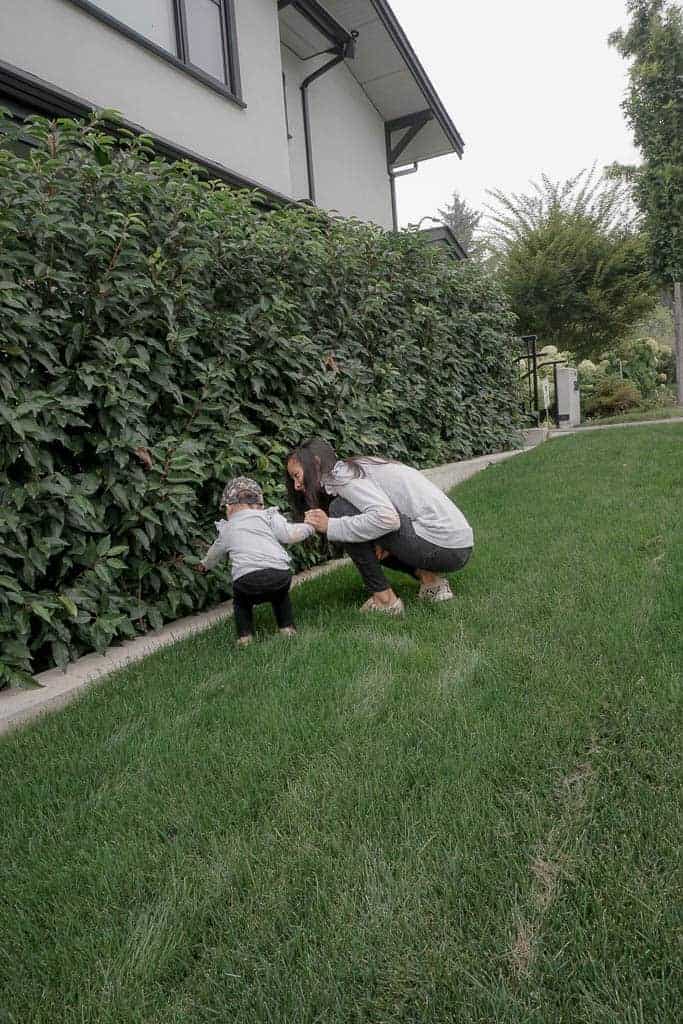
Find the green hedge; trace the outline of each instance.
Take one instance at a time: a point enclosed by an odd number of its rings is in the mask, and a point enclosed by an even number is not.
[[[0,148],[0,667],[4,682],[20,682],[29,673],[214,604],[230,593],[225,569],[201,578],[191,568],[213,535],[220,489],[229,475],[248,471],[264,483],[268,501],[282,502],[282,458],[292,444],[315,433],[334,439],[341,453],[376,452],[424,466],[505,447],[514,442],[516,417],[510,349],[511,315],[500,292],[475,265],[455,264],[412,232],[392,234],[303,205],[267,210],[258,195],[206,181],[197,167],[157,160],[148,141],[125,133],[108,134],[103,122],[45,121],[34,117],[26,128],[39,144],[24,158],[10,147]],[[315,547],[304,552],[303,562],[323,557]]]

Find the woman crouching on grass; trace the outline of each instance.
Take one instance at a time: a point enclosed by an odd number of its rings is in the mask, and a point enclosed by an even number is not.
[[[473,532],[464,516],[452,501],[417,470],[396,462],[363,456],[340,460],[330,444],[322,439],[313,439],[294,449],[286,460],[286,482],[291,505],[296,515],[332,541],[341,543],[354,563],[371,594],[361,611],[379,611],[394,615],[403,614],[404,606],[387,581],[383,567],[399,570],[418,578],[421,584],[418,596],[423,600],[444,601],[454,597],[450,585],[439,573],[461,570],[470,558],[473,545]]]

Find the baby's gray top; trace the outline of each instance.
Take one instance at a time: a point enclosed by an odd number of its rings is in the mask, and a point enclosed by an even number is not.
[[[211,569],[219,562],[229,556],[231,563],[231,576],[233,581],[249,573],[265,569],[290,570],[290,556],[281,545],[295,543],[305,540],[315,532],[314,528],[306,524],[291,524],[282,516],[277,508],[262,509],[250,508],[233,513],[230,518],[215,523],[219,536],[202,560],[207,569]]]

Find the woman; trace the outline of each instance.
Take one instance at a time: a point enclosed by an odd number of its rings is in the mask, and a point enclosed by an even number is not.
[[[455,571],[464,567],[472,553],[473,533],[465,517],[448,497],[417,470],[395,462],[368,457],[340,460],[330,444],[320,439],[313,439],[294,449],[286,460],[286,482],[291,504],[298,516],[332,541],[343,544],[372,595],[360,610],[400,615],[404,610],[403,603],[390,586],[383,571],[383,566],[409,573],[421,580],[419,598],[442,602],[453,597],[449,582],[438,573]]]

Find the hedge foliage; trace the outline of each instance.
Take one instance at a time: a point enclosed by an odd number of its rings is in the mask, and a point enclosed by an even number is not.
[[[344,453],[373,452],[425,466],[514,444],[516,414],[510,348],[512,318],[501,294],[476,266],[456,264],[412,232],[393,234],[300,205],[268,211],[259,195],[208,182],[193,164],[169,164],[155,157],[149,140],[106,128],[102,120],[52,122],[32,117],[26,129],[39,144],[23,157],[10,147],[0,148],[0,668],[4,683],[27,681],[27,674],[77,656],[218,602],[230,593],[226,569],[202,578],[191,568],[214,535],[218,496],[227,476],[246,471],[263,482],[269,502],[282,502],[282,460],[289,447],[308,435],[325,435]],[[304,553],[304,562],[322,557],[316,549]]]

